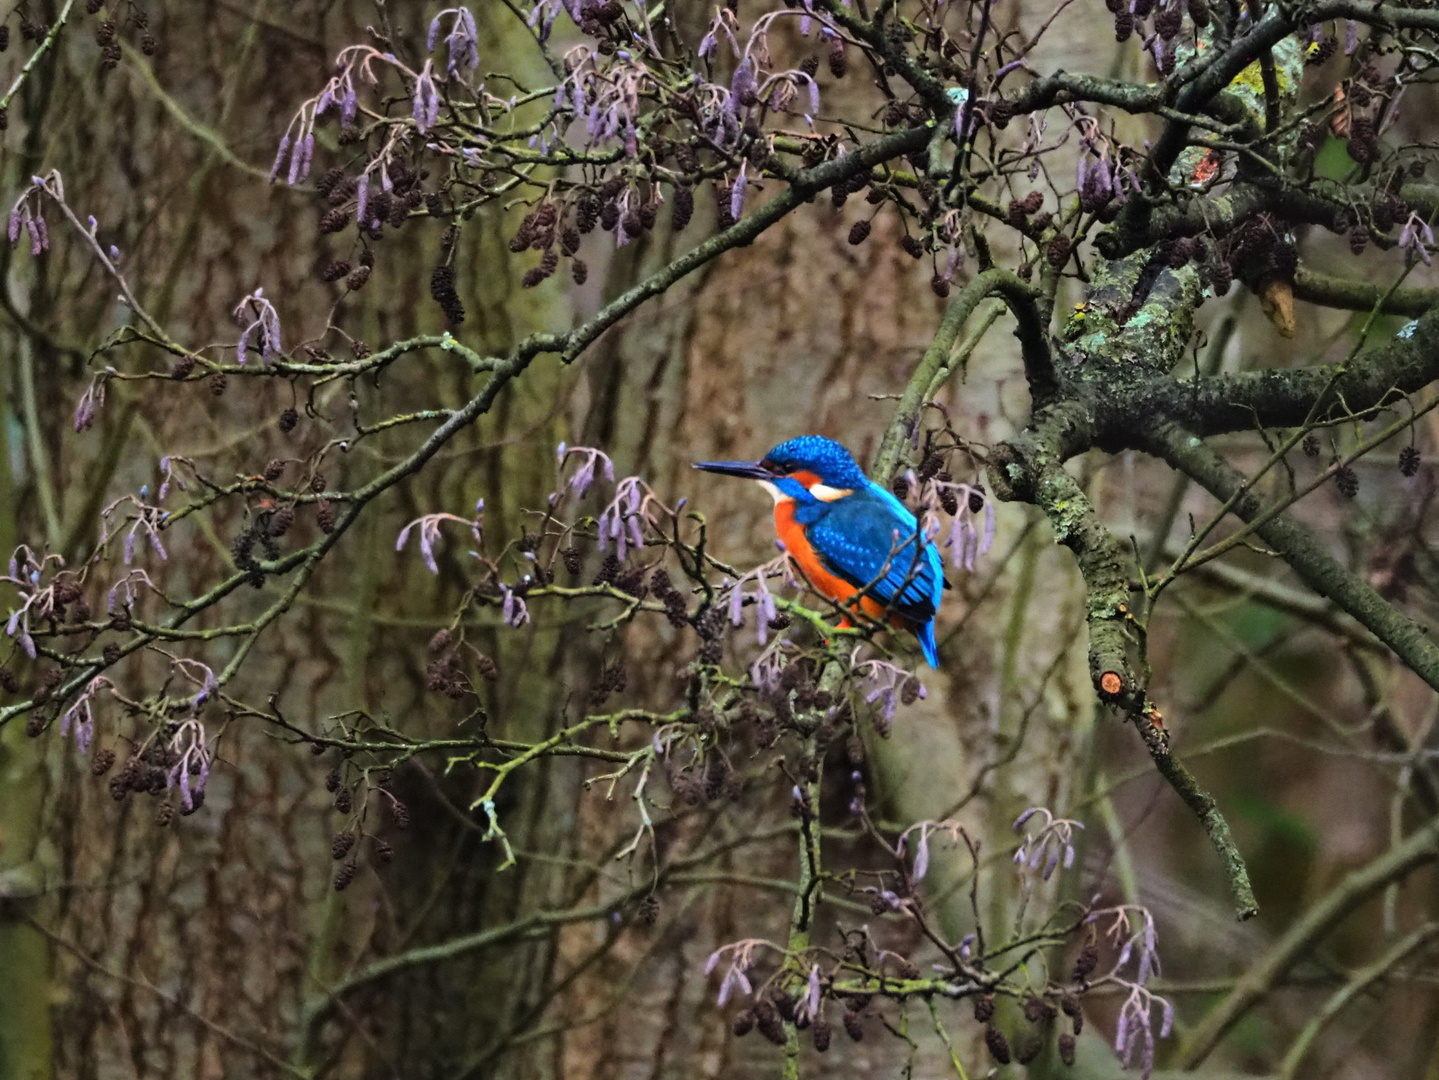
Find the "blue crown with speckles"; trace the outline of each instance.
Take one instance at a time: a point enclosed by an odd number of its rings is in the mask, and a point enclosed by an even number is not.
[[[775,447],[765,456],[764,463],[777,473],[784,474],[805,470],[815,473],[823,484],[840,489],[854,489],[862,487],[867,483],[867,478],[846,448],[836,441],[821,436],[807,435],[791,439]]]

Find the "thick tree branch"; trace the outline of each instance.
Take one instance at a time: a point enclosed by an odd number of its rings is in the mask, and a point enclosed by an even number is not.
[[[1401,6],[1393,4],[1363,0],[1328,0],[1316,5],[1304,23],[1308,25],[1334,18],[1344,18],[1389,30],[1406,29],[1416,29],[1439,34],[1439,9]]]
[[[1154,113],[1169,104],[1172,91],[1166,83],[1139,84],[1092,75],[1058,71],[1032,81],[1013,100],[1016,113],[1025,113],[1069,102],[1089,102],[1118,108],[1133,114]],[[1177,72],[1172,82],[1177,86],[1200,83],[1199,88],[1189,90],[1190,100],[1215,98],[1251,60],[1255,49],[1274,45],[1302,21],[1289,19],[1276,8],[1256,29],[1221,54],[1210,54]],[[1303,26],[1338,17],[1388,27],[1434,29],[1439,18],[1432,12],[1401,8],[1386,4],[1368,4],[1334,0],[1302,20]]]
[[[1420,317],[1431,308],[1439,307],[1439,289],[1404,287],[1392,290],[1367,282],[1349,280],[1321,273],[1302,265],[1297,270],[1294,285],[1295,299],[1328,307],[1367,312],[1377,309],[1385,314]]]
[[[1131,220],[1123,217],[1095,238],[1096,249],[1107,258],[1119,258],[1164,240],[1177,237],[1207,235],[1222,239],[1255,214],[1267,211],[1282,215],[1286,221],[1334,228],[1341,215],[1348,212],[1345,203],[1290,184],[1252,178],[1249,182],[1237,182],[1220,194],[1210,197],[1186,193],[1172,202],[1151,207],[1144,217]]]
[[[1306,188],[1283,177],[1257,176],[1230,185],[1221,193],[1206,196],[1191,192],[1176,193],[1174,201],[1152,206],[1142,219],[1121,219],[1094,238],[1096,250],[1108,258],[1117,258],[1168,239],[1186,236],[1226,237],[1253,215],[1268,211],[1291,223],[1318,225],[1342,234],[1353,221],[1353,206],[1371,201],[1383,192],[1373,185],[1339,185],[1319,184]],[[1439,214],[1439,189],[1432,185],[1406,184],[1398,191],[1402,201],[1428,220]],[[1390,248],[1394,242],[1375,231],[1376,244]]]
[[[1163,84],[1144,85],[1091,75],[1060,71],[1035,80],[1023,89],[1013,100],[1016,113],[1027,113],[1055,105],[1076,102],[1088,102],[1116,107],[1132,114],[1150,113],[1163,105],[1165,95]]]
[[[1353,414],[1412,394],[1439,378],[1439,307],[1431,308],[1406,334],[1349,362],[1292,369],[1270,369],[1187,380],[1161,379],[1096,403],[1100,416],[1096,422],[1110,437],[1124,442],[1135,433],[1131,418],[1164,414],[1181,420],[1190,433],[1202,436],[1254,429],[1258,424],[1268,428],[1296,427],[1339,408]]]

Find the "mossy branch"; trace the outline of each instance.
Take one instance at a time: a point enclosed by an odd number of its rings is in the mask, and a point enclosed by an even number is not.
[[[1294,285],[1295,299],[1319,305],[1368,313],[1377,309],[1384,314],[1418,317],[1439,306],[1439,288],[1403,287],[1391,290],[1365,281],[1355,281],[1321,273],[1302,265],[1297,270]]]
[[[1224,867],[1236,917],[1241,922],[1258,914],[1258,905],[1243,857],[1234,840],[1229,826],[1212,795],[1203,789],[1185,764],[1171,752],[1168,735],[1157,712],[1134,714],[1132,720],[1159,772],[1199,820]]]
[[[1224,867],[1237,918],[1244,921],[1257,913],[1258,908],[1243,857],[1217,804],[1171,750],[1161,715],[1148,700],[1144,628],[1130,610],[1133,561],[1129,547],[1105,526],[1079,483],[1063,468],[1063,441],[1076,425],[1064,422],[1064,410],[1058,410],[1011,442],[1000,445],[991,456],[989,480],[1000,499],[1027,501],[1045,511],[1057,541],[1071,550],[1085,583],[1090,675],[1100,699],[1116,707],[1135,724],[1158,771],[1199,820]]]
[[[1439,379],[1439,309],[1430,308],[1405,335],[1359,355],[1354,361],[1298,368],[1270,369],[1185,380],[1163,378],[1097,403],[1100,425],[1126,446],[1145,448],[1133,418],[1168,416],[1183,424],[1189,436],[1206,436],[1235,431],[1252,431],[1258,423],[1269,429],[1300,426],[1322,417],[1341,402],[1349,415],[1399,400]]]

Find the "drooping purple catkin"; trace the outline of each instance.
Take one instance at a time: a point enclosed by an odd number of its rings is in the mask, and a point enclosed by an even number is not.
[[[740,173],[730,192],[729,211],[730,217],[737,222],[741,217],[747,191],[747,184],[744,165],[742,163]]]
[[[369,204],[369,172],[364,172],[357,181],[356,196],[357,201],[356,210],[356,221],[360,229],[364,227]]]
[[[269,183],[274,184],[291,146],[291,136],[287,133],[282,139],[269,176]]]
[[[282,334],[278,314],[273,307],[268,307],[262,319],[262,328],[264,332],[262,358],[265,362],[283,353]]]
[[[746,107],[754,103],[757,84],[754,71],[754,64],[750,56],[745,56],[737,66],[731,80],[729,105],[731,109],[740,106]]]
[[[412,116],[419,131],[425,133],[435,126],[438,121],[440,105],[440,96],[433,77],[433,61],[427,60],[415,83],[412,105]]]
[[[295,146],[289,160],[289,166],[286,178],[287,185],[294,186],[299,182],[301,169],[304,159],[304,139],[301,139]]]
[[[468,8],[460,7],[451,33],[446,40],[449,47],[449,69],[453,74],[460,67],[467,68],[472,71],[478,68],[480,61],[478,43],[478,31],[474,16]],[[571,16],[579,10],[577,3]]]
[[[303,146],[303,157],[298,181],[303,182],[310,173],[315,147],[315,137],[312,130],[306,136]]]
[[[425,130],[432,128],[438,123],[440,105],[440,95],[431,81],[428,94]]]

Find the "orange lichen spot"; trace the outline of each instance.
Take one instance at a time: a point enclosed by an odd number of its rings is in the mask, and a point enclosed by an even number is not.
[[[1118,695],[1123,688],[1123,680],[1117,672],[1111,671],[1105,671],[1101,677],[1100,684],[1101,690],[1108,695]]]
[[[1151,707],[1147,712],[1146,717],[1155,730],[1162,731],[1165,729],[1164,720],[1161,712],[1156,708]]]
[[[1196,186],[1202,186],[1215,178],[1218,174],[1221,160],[1218,152],[1211,149],[1200,158],[1192,172],[1191,183]]]
[[[1343,138],[1349,133],[1351,122],[1350,110],[1346,103],[1346,96],[1342,86],[1338,86],[1335,90],[1330,121],[1330,130],[1336,137]]]

